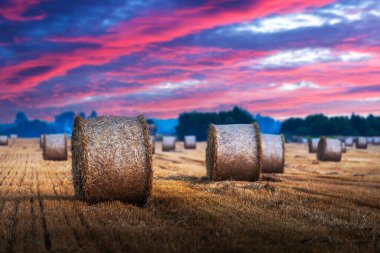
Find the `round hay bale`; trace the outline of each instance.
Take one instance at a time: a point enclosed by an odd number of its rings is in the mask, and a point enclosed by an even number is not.
[[[40,136],[40,148],[43,149],[44,145],[44,136],[42,133]]]
[[[184,148],[187,149],[196,149],[196,144],[197,144],[196,140],[196,136],[185,136],[184,139]]]
[[[308,141],[308,147],[309,153],[316,153],[317,151],[319,139],[317,138],[312,138],[314,139],[309,138]]]
[[[342,148],[342,152],[345,153],[346,153],[347,150],[346,145],[344,141],[341,141]]]
[[[318,144],[317,153],[317,159],[320,161],[334,161],[338,162],[341,160],[342,154],[342,145],[340,141],[335,139],[329,139],[325,137],[321,137]]]
[[[260,132],[257,123],[251,124],[216,125],[210,125],[208,132],[208,136],[206,154],[206,165],[208,178],[213,181],[228,180],[232,180],[255,181],[260,179],[262,168],[262,148]]]
[[[283,135],[277,135],[261,134],[262,152],[262,173],[284,173],[285,151],[285,144]]]
[[[3,146],[7,146],[8,144],[8,136],[3,136],[5,135],[1,136],[0,137],[0,145]]]
[[[43,154],[44,160],[54,160],[56,161],[67,160],[68,155],[67,142],[67,138],[65,134],[51,134],[47,135],[44,135],[43,140]]]
[[[156,153],[155,152],[155,136],[151,135],[150,136],[150,142],[152,149],[152,154]]]
[[[143,116],[133,117],[99,117],[88,119],[84,119],[77,115],[74,121],[71,150],[72,150],[72,170],[75,193],[78,198],[91,202],[107,201],[114,200],[121,200],[136,204],[145,204],[150,195],[152,178],[152,153],[148,126]]]
[[[349,137],[345,138],[345,143],[347,147],[352,147],[354,143],[354,138],[352,137]]]
[[[164,136],[162,142],[162,151],[174,151],[176,146],[176,137],[170,136]]]
[[[367,149],[368,145],[367,138],[365,137],[358,137],[356,143],[356,148],[359,149]]]

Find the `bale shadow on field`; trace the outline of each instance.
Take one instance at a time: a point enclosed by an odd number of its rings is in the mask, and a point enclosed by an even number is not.
[[[78,199],[73,195],[74,196],[64,195],[24,195],[20,196],[2,196],[0,197],[0,201],[29,201],[32,199],[36,199],[40,198],[42,200],[54,200],[61,201],[59,200],[70,201],[75,201]]]

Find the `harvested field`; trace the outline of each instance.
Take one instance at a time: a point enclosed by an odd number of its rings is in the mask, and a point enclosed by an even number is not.
[[[67,161],[44,161],[38,139],[19,139],[14,143],[0,147],[0,209],[1,215],[0,252],[216,252],[289,252],[380,252],[380,146],[369,145],[367,151],[348,147],[340,162],[317,162],[315,154],[309,154],[307,144],[286,144],[285,174],[264,174],[261,182],[239,182],[229,181],[209,183],[206,179],[205,156],[206,143],[199,143],[196,150],[185,150],[182,143],[177,143],[176,152],[161,152],[161,143],[156,142],[156,153],[153,157],[154,178],[152,196],[144,208],[117,201],[91,204],[75,200],[71,171],[71,153]]]

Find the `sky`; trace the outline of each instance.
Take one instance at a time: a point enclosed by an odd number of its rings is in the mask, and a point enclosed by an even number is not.
[[[380,1],[376,0],[239,0],[235,1],[227,0],[142,0],[121,1],[115,0],[78,0],[74,1],[52,0],[0,0],[0,122],[11,122],[18,111],[24,111],[29,117],[51,120],[54,115],[69,110],[89,113],[94,109],[101,115],[132,115],[143,114],[148,117],[173,118],[186,111],[216,111],[229,109],[235,105],[241,106],[253,113],[259,113],[281,119],[318,113],[330,115],[369,114],[380,114]]]

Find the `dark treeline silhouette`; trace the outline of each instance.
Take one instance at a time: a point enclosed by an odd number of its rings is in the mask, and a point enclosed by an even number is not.
[[[295,135],[300,136],[335,136],[339,135],[350,136],[375,136],[380,135],[380,117],[371,115],[364,117],[353,114],[349,117],[342,116],[332,117],[328,117],[322,114],[318,114],[314,115],[311,115],[303,119],[301,118],[290,118],[284,121],[281,126],[280,132],[287,136],[291,136]]]
[[[249,112],[238,107],[234,107],[231,111],[212,112],[210,113],[194,112],[184,113],[180,114],[178,121],[178,125],[176,128],[178,138],[182,140],[185,135],[196,135],[197,140],[203,141],[207,139],[207,131],[210,124],[246,124],[251,123],[255,121],[253,117]]]
[[[8,124],[0,125],[0,134],[10,135],[11,134],[16,134],[20,137],[38,137],[42,134],[47,134],[64,133],[71,134],[75,112],[69,111],[70,112],[65,112],[55,116],[53,122],[42,121],[37,119],[35,120],[29,120],[26,114],[22,112],[17,113],[14,123]],[[96,117],[97,115],[95,111],[93,111],[88,118]],[[85,113],[81,112],[80,114],[83,118],[87,118],[86,117]]]

